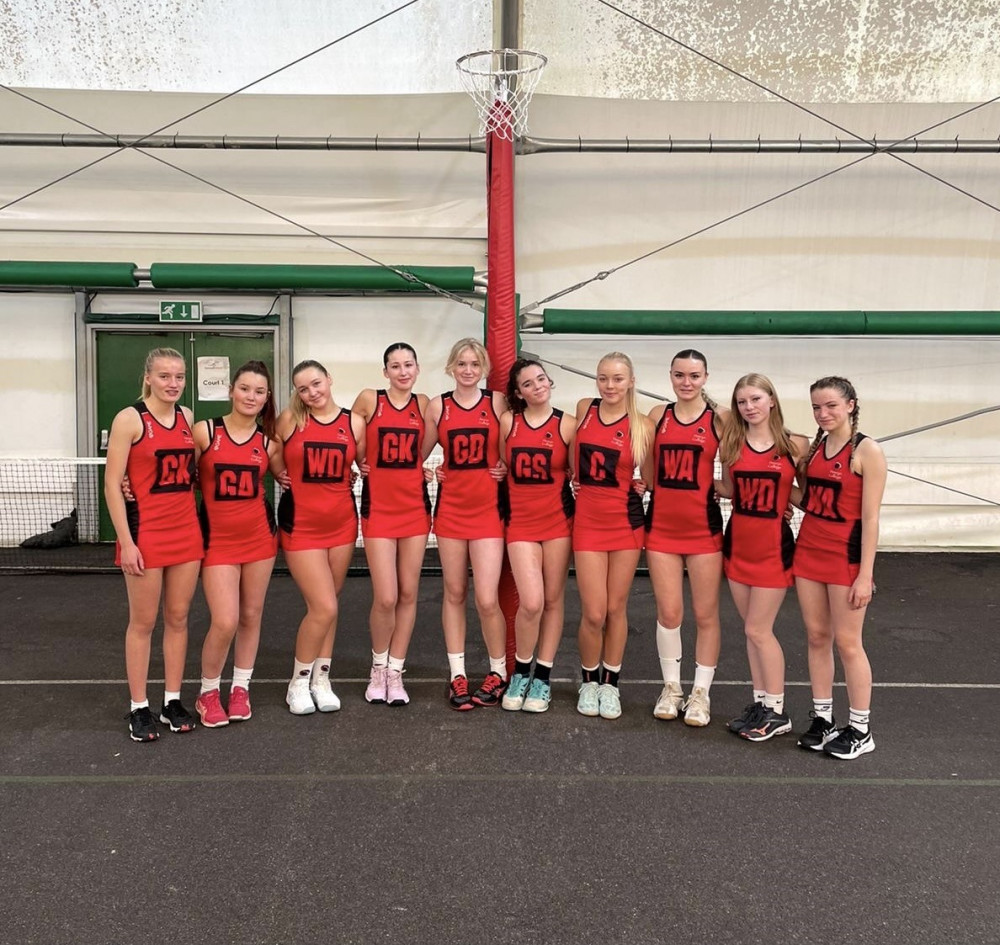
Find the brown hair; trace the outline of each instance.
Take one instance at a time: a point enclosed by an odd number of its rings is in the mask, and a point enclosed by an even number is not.
[[[249,360],[239,367],[234,373],[231,384],[231,392],[240,377],[244,374],[250,373],[259,375],[265,378],[267,385],[267,396],[263,407],[258,415],[257,420],[268,439],[273,439],[275,435],[275,426],[277,411],[273,393],[272,379],[267,365],[259,360]]]
[[[681,359],[690,359],[700,361],[704,366],[706,374],[708,373],[708,368],[706,356],[696,349],[690,348],[676,353],[671,360],[670,365],[672,368],[675,361]],[[714,411],[718,411],[718,405],[716,401],[708,395],[703,387],[700,393],[703,401]]]
[[[537,359],[523,358],[518,357],[509,370],[507,386],[505,394],[508,406],[512,413],[524,413],[526,403],[518,388],[518,376],[522,370],[532,366],[536,366],[544,371],[543,365]],[[550,378],[550,386],[554,386]]]
[[[859,400],[855,389],[851,382],[845,378],[838,376],[828,376],[819,379],[810,385],[809,391],[811,396],[816,390],[828,389],[834,390],[843,397],[845,401],[854,401],[854,406],[849,415],[850,423],[850,448],[849,467],[853,472],[858,473],[855,463],[855,452],[859,435],[858,428],[860,412]],[[808,451],[801,464],[803,471],[807,468],[810,461],[820,445],[825,435],[822,427],[818,427],[817,431]]]

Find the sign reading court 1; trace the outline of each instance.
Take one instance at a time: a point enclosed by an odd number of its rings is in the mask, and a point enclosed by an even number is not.
[[[176,322],[193,323],[202,321],[202,303],[198,301],[159,301],[159,322]]]

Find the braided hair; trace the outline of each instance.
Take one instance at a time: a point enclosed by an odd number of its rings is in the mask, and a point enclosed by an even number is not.
[[[856,475],[859,471],[855,466],[855,451],[859,437],[859,427],[860,405],[856,391],[852,383],[846,378],[839,376],[828,376],[819,379],[810,385],[809,391],[811,395],[818,390],[830,389],[835,391],[847,402],[853,402],[853,407],[849,415],[850,423],[850,453],[848,466]],[[822,442],[825,434],[822,427],[818,427],[816,434],[805,457],[802,462],[802,469],[807,468],[809,463]]]

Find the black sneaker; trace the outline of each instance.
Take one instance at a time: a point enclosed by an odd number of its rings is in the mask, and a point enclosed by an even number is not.
[[[160,715],[160,722],[168,726],[171,732],[184,733],[192,731],[195,727],[195,721],[183,706],[179,700],[175,699],[167,703],[162,707]]]
[[[852,759],[875,750],[875,744],[871,731],[863,733],[848,725],[822,747],[824,752],[838,759],[847,760]]]
[[[153,714],[147,705],[133,711],[128,715],[130,739],[137,742],[151,742],[156,740],[160,737]]]
[[[838,733],[834,719],[828,721],[810,710],[809,716],[813,720],[809,729],[798,738],[797,743],[798,747],[808,750],[821,751],[826,743],[835,737]]]
[[[742,738],[755,742],[760,742],[768,740],[772,737],[790,732],[792,728],[791,720],[787,714],[775,712],[772,708],[764,707],[763,711],[745,727],[739,733]]]
[[[745,707],[741,715],[730,720],[726,723],[728,730],[735,734],[739,734],[742,730],[755,721],[764,712],[764,707],[762,703],[753,702]]]
[[[496,706],[500,704],[503,695],[507,687],[507,682],[497,673],[491,671],[487,674],[479,688],[472,694],[472,702],[479,706],[486,707]]]
[[[447,692],[449,706],[453,709],[460,711],[470,710],[475,708],[469,693],[467,676],[460,675],[455,677],[450,681]]]

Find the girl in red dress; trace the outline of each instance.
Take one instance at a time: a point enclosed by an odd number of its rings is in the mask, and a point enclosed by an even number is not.
[[[630,357],[615,351],[601,359],[596,372],[599,397],[578,402],[574,469],[578,486],[572,542],[582,612],[579,635],[582,676],[577,709],[583,715],[614,719],[621,715],[619,678],[627,636],[627,599],[643,545],[644,531],[642,497],[633,487],[637,468],[642,466],[653,439],[653,423],[639,411],[635,395],[635,375]]]
[[[361,529],[374,592],[369,621],[372,643],[372,665],[365,697],[368,702],[402,706],[410,701],[402,679],[406,656],[415,623],[420,574],[431,523],[430,503],[422,465],[422,446],[428,397],[411,391],[420,372],[414,348],[401,342],[390,345],[383,354],[383,373],[389,383],[388,389],[364,389],[358,396],[351,410],[366,423],[366,457],[361,504]]]
[[[500,481],[507,475],[499,454],[499,417],[506,407],[503,394],[478,387],[491,368],[486,350],[478,340],[466,337],[453,345],[444,371],[456,381],[454,390],[433,398],[427,408],[423,455],[425,459],[439,442],[445,454],[438,475],[438,493],[434,510],[434,527],[444,579],[442,622],[449,663],[450,680],[447,695],[450,707],[459,711],[499,705],[507,683],[506,658],[506,622],[499,603],[498,589],[504,550]],[[470,563],[474,578],[475,601],[489,658],[489,669],[481,685],[470,695],[465,666],[466,604]]]
[[[874,593],[873,570],[879,531],[879,511],[886,479],[886,461],[879,444],[858,431],[859,403],[856,391],[848,380],[837,376],[821,378],[810,387],[813,414],[818,425],[817,434],[799,470],[803,487],[800,505],[805,513],[798,537],[793,568],[798,598],[807,632],[809,668],[813,702],[811,727],[797,740],[801,748],[824,752],[840,759],[852,759],[875,749],[869,723],[872,682],[871,668],[861,640],[865,613]],[[833,718],[834,642],[843,664],[849,700],[849,725],[838,731]]]
[[[110,430],[104,488],[106,504],[117,536],[116,561],[125,576],[130,615],[125,640],[126,665],[131,701],[128,719],[131,739],[138,742],[156,741],[159,735],[146,692],[153,630],[163,598],[165,691],[159,721],[175,732],[190,732],[196,724],[179,700],[187,645],[189,609],[197,581],[203,550],[193,490],[197,452],[191,429],[192,412],[179,404],[187,382],[184,356],[169,347],[151,350],[145,361],[141,400],[117,413]],[[127,473],[132,499],[127,504],[121,487]]]
[[[794,541],[786,516],[798,462],[805,453],[809,441],[786,430],[778,397],[771,381],[761,374],[748,374],[737,382],[719,450],[723,476],[720,493],[732,498],[732,512],[724,538],[724,568],[736,607],[743,621],[755,699],[739,717],[727,723],[731,731],[750,741],[764,741],[791,730],[791,722],[784,710],[784,654],[772,626],[792,580],[791,569]]]
[[[653,487],[647,514],[645,552],[657,608],[656,642],[664,685],[653,711],[655,718],[670,720],[682,714],[686,725],[707,726],[710,720],[710,692],[720,651],[719,595],[722,575],[722,517],[715,493],[715,461],[721,434],[728,411],[720,408],[703,391],[708,377],[706,357],[699,351],[689,349],[678,352],[671,361],[670,379],[677,402],[654,407],[649,416],[657,430],[644,477]],[[686,705],[681,686],[681,627],[683,616],[683,587],[686,569],[697,631],[694,682]]]
[[[575,433],[575,420],[550,404],[552,382],[538,361],[519,358],[510,369],[507,391],[508,410],[500,419],[501,450],[508,472],[509,504],[506,535],[507,550],[519,600],[515,621],[515,669],[502,701],[502,709],[513,711],[545,712],[551,699],[550,673],[562,633],[564,613],[564,595],[570,555],[574,501],[570,485],[572,476],[569,464]]]
[[[305,601],[307,611],[300,624],[296,641],[293,675],[285,698],[291,712],[297,715],[340,710],[341,702],[332,690],[329,678],[338,613],[338,599],[352,558],[358,534],[358,515],[351,482],[354,461],[364,461],[365,425],[361,417],[337,405],[332,397],[330,375],[320,363],[309,359],[298,364],[292,372],[293,392],[290,404],[277,419],[276,432],[281,440],[290,487],[281,497],[278,510],[279,540],[291,573]]]
[[[249,688],[259,643],[263,605],[278,548],[274,510],[264,491],[267,469],[277,474],[284,468],[279,441],[275,437],[276,410],[268,367],[255,359],[237,368],[229,390],[233,408],[226,416],[196,423],[192,432],[199,452],[199,484],[202,494],[200,514],[205,547],[201,581],[212,620],[202,648],[202,682],[195,706],[204,727],[215,728],[251,718]],[[234,639],[234,666],[228,708],[223,707],[220,694],[221,674]]]

